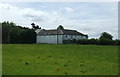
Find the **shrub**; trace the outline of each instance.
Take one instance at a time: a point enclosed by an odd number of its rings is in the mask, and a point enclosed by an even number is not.
[[[70,44],[74,43],[74,40],[63,40],[63,43],[66,44]]]
[[[88,44],[93,44],[94,45],[98,44],[98,39],[95,39],[93,38],[88,40]]]
[[[65,45],[66,44],[77,44],[90,45],[120,45],[120,40],[116,40],[102,39],[98,39],[100,40],[96,39],[92,38],[93,39],[87,39],[75,40],[76,39],[70,40],[65,40],[63,41]]]
[[[82,40],[77,40],[76,43],[81,44],[88,44],[88,40],[86,39],[80,39]]]
[[[116,45],[120,46],[120,40],[115,40],[115,45]]]
[[[104,39],[100,39],[98,44],[103,45],[115,45],[114,41],[112,40]]]

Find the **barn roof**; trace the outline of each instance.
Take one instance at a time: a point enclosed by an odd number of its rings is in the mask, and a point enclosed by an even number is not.
[[[87,36],[75,30],[71,30],[65,29],[59,30],[55,29],[49,30],[41,29],[43,30],[39,30],[41,31],[37,33],[38,36],[43,35],[58,35],[56,34],[63,35],[63,34],[66,35],[80,35]]]

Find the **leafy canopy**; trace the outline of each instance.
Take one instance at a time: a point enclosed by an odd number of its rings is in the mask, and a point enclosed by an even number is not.
[[[113,36],[110,34],[106,32],[103,32],[100,37],[99,39],[102,40],[100,39],[112,40]]]

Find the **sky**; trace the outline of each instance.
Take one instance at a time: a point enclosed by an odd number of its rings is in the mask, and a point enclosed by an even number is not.
[[[60,25],[61,25],[66,29],[71,29],[76,30],[84,34],[88,34],[89,38],[99,38],[102,32],[107,32],[113,35],[114,39],[118,39],[118,3],[116,2],[1,2],[0,5],[0,22],[7,21],[13,22],[17,24],[18,25],[31,28],[31,23],[35,23],[35,24],[40,26],[43,29],[55,29]]]

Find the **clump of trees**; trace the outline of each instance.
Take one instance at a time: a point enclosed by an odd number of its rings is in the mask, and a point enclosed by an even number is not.
[[[112,38],[114,37],[112,35],[106,32],[103,32],[99,38],[100,39],[94,39],[96,38],[88,39],[78,40],[74,43],[81,44],[87,44],[100,45],[120,45],[120,40],[116,40],[118,39],[114,40]]]
[[[15,24],[15,23],[7,21],[5,21],[1,23],[0,24],[2,24],[2,43],[8,43],[17,44],[15,43],[20,44],[25,44],[36,43],[36,34],[34,30],[35,29],[25,28],[27,27],[22,27],[18,25]]]

